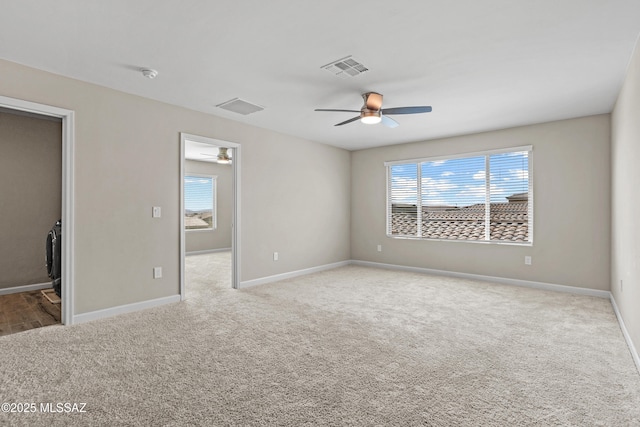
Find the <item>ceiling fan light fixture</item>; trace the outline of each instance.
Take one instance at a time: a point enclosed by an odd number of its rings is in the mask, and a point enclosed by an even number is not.
[[[358,120],[365,124],[376,124],[381,123],[385,126],[391,128],[397,127],[399,123],[392,119],[389,115],[401,115],[427,113],[432,111],[431,106],[415,106],[388,108],[382,108],[382,94],[375,92],[369,92],[362,94],[364,101],[364,105],[360,110],[342,109],[317,109],[314,111],[360,113],[359,115],[336,124],[333,126],[340,126],[354,122]]]
[[[376,124],[381,122],[381,111],[363,110],[361,116],[361,122],[365,124]]]
[[[219,147],[219,153],[217,157],[217,162],[220,164],[230,164],[231,162],[231,158],[228,153],[226,147]]]

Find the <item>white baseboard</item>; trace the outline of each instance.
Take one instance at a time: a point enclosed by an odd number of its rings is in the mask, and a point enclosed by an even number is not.
[[[480,275],[474,274],[424,268],[357,260],[350,260],[280,274],[241,282],[239,288],[245,288],[273,282],[286,279],[349,265],[359,265],[387,269],[438,275],[485,281],[510,285],[582,295],[604,298],[610,299],[610,292],[608,291],[554,284],[516,279]]]
[[[176,302],[180,302],[180,295],[175,295],[166,297],[119,306],[75,315],[74,314],[72,323],[75,324],[111,317],[122,314],[134,312],[167,304]]]
[[[621,314],[618,308],[614,297],[612,293],[610,293],[610,300],[624,337],[636,366],[639,374],[640,372],[640,357],[631,339],[630,335],[627,330],[623,319]]]
[[[196,255],[212,253],[221,252],[230,252],[232,248],[228,248],[210,249],[206,250],[196,251],[187,252],[186,251],[185,256]]]
[[[343,261],[335,263],[329,264],[314,267],[270,276],[240,282],[239,288],[241,289],[264,284],[313,273],[336,268],[349,265],[352,261]]]
[[[26,292],[43,289],[52,288],[52,282],[44,283],[26,285],[8,288],[0,289],[0,295],[6,295],[15,293]]]
[[[414,272],[461,278],[485,281],[510,285],[568,293],[606,298],[610,298],[610,292],[608,291],[554,284],[539,282],[516,279],[488,276],[467,273],[463,273],[441,270],[379,263],[367,261],[352,260],[351,264],[380,268]]]

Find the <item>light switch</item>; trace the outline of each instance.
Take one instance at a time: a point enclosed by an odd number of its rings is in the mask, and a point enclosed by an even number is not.
[[[161,216],[161,207],[154,206],[152,212],[153,219],[154,218],[160,218]]]

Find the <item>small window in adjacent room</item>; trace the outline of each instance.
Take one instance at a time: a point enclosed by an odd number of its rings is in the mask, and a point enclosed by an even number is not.
[[[532,146],[496,150],[453,156],[386,162],[387,172],[387,236],[392,237],[444,240],[482,241],[498,243],[531,244],[533,240],[533,193],[531,177]]]
[[[184,180],[184,202],[185,210],[184,214],[185,230],[212,230],[216,228],[216,177],[206,175],[186,174]]]

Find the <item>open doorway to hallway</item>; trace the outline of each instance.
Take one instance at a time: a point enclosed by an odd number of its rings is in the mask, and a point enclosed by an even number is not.
[[[239,252],[238,248],[239,222],[239,144],[198,136],[181,134],[181,150],[182,154],[181,169],[182,184],[181,191],[181,299],[197,297],[199,291],[214,287],[228,289],[237,286],[239,278]]]

